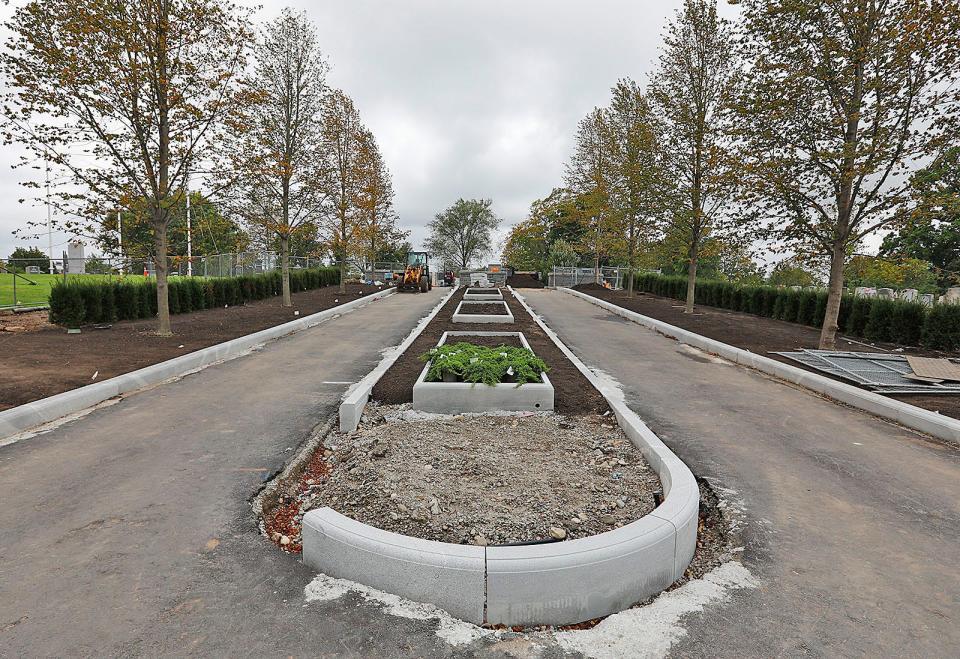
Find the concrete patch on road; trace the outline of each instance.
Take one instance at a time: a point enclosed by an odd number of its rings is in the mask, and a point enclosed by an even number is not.
[[[734,590],[757,587],[758,581],[742,563],[730,561],[709,572],[703,579],[692,581],[675,590],[661,594],[649,605],[628,610],[610,616],[590,630],[555,633],[558,645],[566,650],[580,652],[595,659],[650,658],[666,656],[673,644],[685,636],[687,632],[682,624],[684,616],[703,611],[707,606],[728,601]]]
[[[436,635],[451,646],[468,645],[481,638],[495,634],[496,632],[453,617],[449,613],[430,604],[419,603],[351,581],[318,574],[304,589],[305,604],[335,600],[351,592],[357,594],[368,603],[381,605],[386,613],[398,617],[416,620],[437,621]]]

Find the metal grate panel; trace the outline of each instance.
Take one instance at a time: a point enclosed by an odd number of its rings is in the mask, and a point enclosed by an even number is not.
[[[910,379],[905,376],[912,375],[912,369],[904,356],[884,353],[874,353],[808,350],[804,349],[798,352],[774,352],[816,370],[830,374],[876,392],[888,394],[911,393],[934,394],[960,394],[960,382],[925,383]]]

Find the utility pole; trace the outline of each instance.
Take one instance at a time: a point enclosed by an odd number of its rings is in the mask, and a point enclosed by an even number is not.
[[[49,257],[48,270],[48,274],[54,274],[52,243],[52,218],[50,198],[50,171],[49,162],[47,159],[46,164],[46,202],[47,218],[48,240],[48,251]]]
[[[189,159],[190,155],[188,151],[186,165],[184,175],[184,186],[186,193],[186,228],[187,250],[187,275],[192,277],[192,234],[189,178],[190,174],[189,166],[190,164]],[[192,143],[192,132],[191,130],[190,138]]]
[[[119,274],[122,276],[125,274],[122,229],[122,216],[121,212],[118,208],[116,211],[117,215],[118,231],[118,245],[120,260]]]

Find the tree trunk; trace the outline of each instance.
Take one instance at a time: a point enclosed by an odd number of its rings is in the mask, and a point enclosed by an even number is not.
[[[635,219],[630,225],[630,233],[628,251],[628,278],[627,287],[628,297],[634,297],[634,267],[636,247],[636,238]]]
[[[285,235],[280,236],[281,252],[282,291],[282,307],[292,307],[290,284],[289,253],[289,237]]]
[[[833,350],[836,346],[836,335],[839,329],[838,322],[843,290],[843,270],[846,258],[846,251],[843,242],[837,241],[834,246],[831,258],[830,278],[828,288],[828,299],[818,347],[822,350]]]
[[[686,301],[684,313],[693,313],[695,300],[696,278],[698,263],[698,246],[695,242],[691,247],[690,254],[690,260],[688,272]]]
[[[172,336],[169,308],[167,273],[168,269],[167,262],[167,226],[157,218],[159,210],[154,210],[155,260],[158,317],[157,336]]]

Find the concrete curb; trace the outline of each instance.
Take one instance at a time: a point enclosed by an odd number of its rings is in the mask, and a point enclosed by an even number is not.
[[[458,287],[452,287],[450,291],[418,324],[400,344],[388,352],[377,366],[363,378],[348,389],[344,396],[339,409],[340,428],[341,432],[353,432],[357,427],[373,387],[399,357],[416,339],[439,312],[456,291]]]
[[[414,601],[431,603],[462,619],[478,624],[484,623],[485,547],[462,545],[425,540],[378,529],[343,516],[327,507],[306,512],[302,525],[303,560],[305,564],[327,575],[359,582],[384,591],[400,595]]]
[[[427,362],[413,387],[413,409],[432,413],[448,414],[479,413],[498,411],[554,411],[555,390],[546,373],[541,373],[542,383],[528,383],[521,386],[503,383],[492,386],[459,382],[426,382],[426,376],[431,364]],[[524,348],[533,351],[522,332],[505,332],[465,331],[461,332],[444,332],[437,345],[442,345],[452,337],[459,341],[462,337],[479,336],[516,336]]]
[[[305,564],[328,575],[350,579],[417,601],[433,603],[470,622],[513,625],[573,623],[613,613],[662,591],[682,575],[695,550],[700,492],[691,472],[623,402],[619,390],[605,385],[552,332],[515,292],[515,297],[575,365],[607,399],[626,434],[635,443],[661,478],[666,500],[650,514],[619,529],[576,540],[539,545],[487,548],[434,542],[386,532],[346,518],[327,508],[307,512],[303,521],[303,555]]]
[[[960,444],[960,421],[838,381],[720,342],[623,308],[614,304],[568,288],[560,287],[560,291],[578,297],[618,315],[669,337],[717,355],[737,364],[744,365],[808,389],[853,407],[954,444]]]
[[[338,315],[348,312],[395,293],[395,289],[387,289],[302,318],[192,352],[172,359],[92,384],[9,409],[0,413],[0,439],[16,434],[80,411],[114,397],[127,393],[202,369],[214,364],[241,356],[256,346],[277,338],[312,327]]]
[[[515,319],[506,302],[500,301],[493,301],[471,300],[464,299],[458,305],[452,317],[452,322],[457,323],[486,323],[513,324]],[[482,314],[469,312],[469,306],[476,304],[502,304],[507,313],[505,315],[493,314]],[[467,310],[463,307],[467,304]]]
[[[475,301],[479,302],[500,301],[504,300],[503,296],[499,289],[489,289],[489,292],[486,291],[478,293],[472,293],[468,291],[472,290],[468,288],[464,296],[464,301]]]

